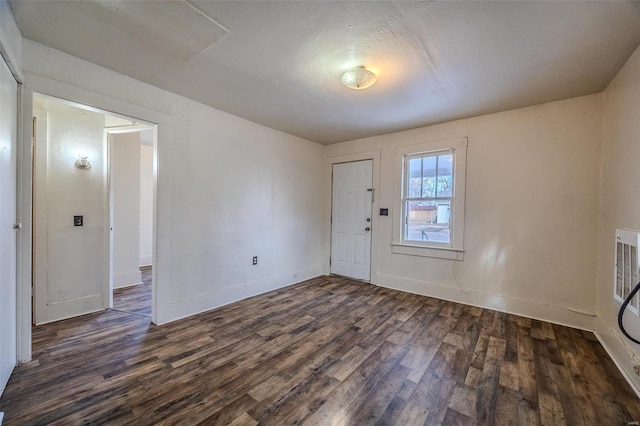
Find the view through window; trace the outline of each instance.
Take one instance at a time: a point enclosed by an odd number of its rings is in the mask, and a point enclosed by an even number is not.
[[[451,246],[451,214],[454,179],[453,162],[453,154],[451,150],[410,155],[405,157],[406,184],[403,203],[404,211],[404,240],[410,242],[419,242]]]

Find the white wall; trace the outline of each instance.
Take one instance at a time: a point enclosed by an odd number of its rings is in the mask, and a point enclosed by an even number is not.
[[[36,185],[34,190],[35,222],[34,273],[35,304],[36,308],[35,319],[38,324],[98,310],[105,307],[104,290],[108,277],[108,268],[106,264],[108,245],[108,233],[106,226],[108,215],[104,194],[106,188],[104,164],[104,115],[57,102],[45,101],[46,124],[39,123],[35,148],[36,164]],[[80,170],[73,165],[81,153],[87,154],[92,167],[87,170]],[[84,215],[84,225],[79,227],[74,226],[74,215]]]
[[[140,171],[140,132],[111,134],[110,151],[110,168],[113,233],[113,288],[118,288],[141,284],[141,273],[139,269],[140,249]]]
[[[262,126],[167,92],[28,40],[23,40],[23,59],[27,91],[36,91],[68,99],[158,124],[157,171],[157,199],[154,278],[156,284],[155,321],[164,323],[321,274],[322,209],[323,169],[323,149],[321,145]],[[251,257],[258,255],[258,266],[251,266]]]
[[[372,280],[380,285],[542,319],[583,328],[591,328],[595,309],[595,290],[600,140],[600,95],[592,95],[397,133],[326,146],[326,156],[341,161],[349,155],[368,151],[379,157],[379,180],[374,211],[381,207],[391,208],[389,217],[378,217],[374,236]],[[465,252],[463,262],[391,253],[393,209],[394,179],[393,148],[458,137],[468,137],[466,192]],[[325,202],[330,205],[329,176],[325,180]],[[328,255],[328,230],[325,234],[324,253]],[[329,229],[329,209],[325,213],[325,229]]]
[[[152,264],[153,207],[153,145],[140,144],[140,200],[139,204],[140,212],[140,222],[139,227],[140,231],[139,252],[139,266],[148,266]],[[144,131],[148,133],[153,131]]]
[[[597,312],[596,333],[609,352],[635,384],[637,393],[640,388],[640,379],[633,372],[633,357],[640,363],[640,346],[624,338],[617,327],[617,314],[620,304],[613,299],[614,255],[615,228],[626,228],[640,230],[640,49],[639,47],[603,93],[602,138],[602,173],[600,191],[599,253],[597,288]],[[629,311],[625,316],[628,331],[640,340],[640,320]]]

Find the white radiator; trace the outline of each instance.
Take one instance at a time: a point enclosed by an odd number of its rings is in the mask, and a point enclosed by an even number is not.
[[[638,282],[639,278],[638,268],[639,262],[638,256],[639,252],[640,232],[631,230],[616,230],[616,243],[615,258],[614,281],[614,298],[622,303]],[[639,296],[637,293],[629,304],[627,308],[636,314],[639,314]]]

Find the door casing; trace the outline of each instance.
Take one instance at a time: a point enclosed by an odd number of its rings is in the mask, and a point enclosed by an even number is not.
[[[103,178],[103,209],[105,213],[103,227],[105,235],[104,242],[104,251],[105,255],[102,261],[106,271],[104,282],[102,286],[102,309],[106,309],[112,306],[112,281],[113,277],[112,262],[111,220],[112,212],[110,206],[110,169],[109,134],[132,132],[150,129],[154,131],[154,200],[153,204],[154,218],[154,229],[153,233],[154,247],[151,262],[155,261],[155,234],[156,199],[157,171],[155,167],[157,151],[157,125],[132,117],[110,112],[93,107],[89,107],[83,104],[71,101],[67,101],[54,96],[46,95],[41,95],[82,109],[86,109],[106,115],[115,115],[144,124],[126,126],[119,128],[111,127],[104,130],[103,137],[103,152],[104,166],[102,170]],[[154,269],[152,281],[152,321],[155,322],[155,299],[156,295],[155,274]],[[55,318],[38,322],[42,323],[64,318]],[[34,162],[37,154],[37,150],[34,150]],[[34,164],[32,169],[37,170],[38,165]],[[38,265],[33,265],[34,271],[38,268]],[[33,297],[37,297],[37,293],[32,293]],[[32,245],[35,250],[37,245]],[[36,185],[36,179],[32,182]]]

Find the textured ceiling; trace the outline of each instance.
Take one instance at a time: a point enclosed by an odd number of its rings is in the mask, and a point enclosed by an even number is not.
[[[485,2],[383,2],[245,1],[101,2],[85,1],[12,1],[17,23],[23,36],[154,85],[270,127],[327,144],[603,91],[640,42],[640,2],[619,1]],[[372,88],[358,92],[342,86],[340,76],[347,69],[363,64],[378,73],[378,81]],[[163,25],[153,25],[143,22],[151,17]]]

